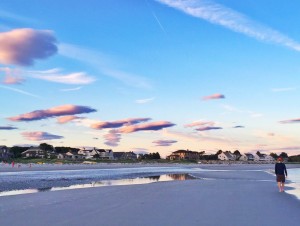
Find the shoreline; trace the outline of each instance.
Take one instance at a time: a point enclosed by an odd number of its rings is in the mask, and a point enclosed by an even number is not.
[[[155,225],[174,226],[188,225],[193,226],[203,225],[208,226],[241,226],[271,225],[278,226],[282,225],[282,220],[288,226],[296,226],[300,220],[299,212],[300,202],[292,195],[278,192],[274,176],[264,171],[268,168],[273,170],[273,165],[265,166],[248,167],[232,166],[214,166],[204,167],[208,169],[217,169],[222,171],[213,171],[205,170],[191,173],[201,179],[195,180],[162,182],[136,185],[100,187],[81,189],[44,192],[22,195],[0,197],[0,225],[21,225],[30,220],[30,226],[49,225],[71,226],[83,225],[92,226],[100,225],[113,226],[117,225],[128,226],[151,226]]]
[[[35,164],[31,163],[31,167],[29,163],[22,163],[19,168],[17,163],[13,168],[10,164],[0,164],[0,172],[9,172],[32,171],[40,171],[63,170],[75,170],[88,169],[123,168],[146,167],[176,167],[178,166],[190,168],[193,167],[197,167],[205,169],[216,168],[214,169],[242,168],[247,168],[251,169],[256,168],[274,168],[274,164],[264,163],[254,163],[248,164],[232,163],[230,164],[226,163],[210,164],[206,164],[188,163],[190,164],[182,163],[102,163],[88,164],[80,163],[56,164],[52,163],[40,164]],[[300,168],[300,164],[293,164],[286,163],[287,168]]]

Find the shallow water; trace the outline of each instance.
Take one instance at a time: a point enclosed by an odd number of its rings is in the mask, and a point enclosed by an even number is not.
[[[269,172],[264,170],[257,170],[253,169],[249,170],[223,169],[209,169],[182,167],[138,167],[134,168],[126,168],[104,169],[91,169],[69,170],[36,171],[3,172],[0,175],[0,195],[4,192],[8,192],[12,190],[23,190],[23,194],[27,192],[28,193],[59,189],[63,186],[63,189],[69,189],[93,187],[97,186],[118,185],[118,183],[132,184],[139,183],[144,183],[143,181],[153,182],[153,178],[160,176],[158,182],[163,180],[164,175],[171,175],[190,174],[204,172],[212,172],[219,171],[223,172],[228,171],[260,171]],[[287,183],[287,193],[295,195],[296,197],[300,199],[300,168],[288,169],[289,177]],[[273,180],[268,180],[248,179],[246,180],[265,181],[269,181],[273,182]],[[201,177],[201,179],[214,179],[219,180],[223,178],[205,178]],[[270,172],[274,176],[274,172]],[[144,178],[148,176],[148,180]],[[133,179],[127,179],[129,178],[135,178]]]
[[[164,175],[151,176],[145,177],[141,177],[129,179],[124,179],[106,180],[98,181],[85,184],[77,184],[64,187],[50,187],[39,189],[30,189],[16,190],[0,192],[0,196],[8,196],[26,194],[41,192],[51,191],[66,190],[78,189],[89,188],[97,187],[110,186],[132,185],[143,184],[147,184],[157,182],[171,181],[178,180],[187,180],[198,179],[188,174],[166,174]]]
[[[293,169],[288,169],[288,175],[287,182],[289,182],[285,185],[287,186],[286,192],[290,194],[295,195],[300,201],[300,168],[297,168]]]

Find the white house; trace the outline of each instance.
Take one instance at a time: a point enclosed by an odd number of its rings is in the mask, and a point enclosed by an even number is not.
[[[254,161],[266,162],[270,162],[274,161],[274,158],[272,156],[265,154],[259,154],[261,155],[254,154]]]
[[[260,161],[269,162],[273,162],[274,160],[275,159],[271,156],[266,154],[261,154],[261,158]]]
[[[113,152],[111,149],[97,149],[96,152],[97,150],[97,154],[99,154],[99,158],[102,159],[107,159],[112,160],[114,159]]]
[[[226,151],[227,152],[223,152],[218,155],[218,159],[223,160],[235,160],[236,158],[236,156],[230,152]]]
[[[248,161],[248,158],[246,154],[241,154],[239,158],[239,161]]]
[[[72,152],[71,153],[70,151],[66,153],[64,157],[66,159],[78,160],[79,159],[84,159],[84,156],[81,154],[76,153]]]
[[[261,160],[261,156],[260,156],[255,153],[254,155],[253,153],[254,159],[254,161],[258,161],[257,162]]]
[[[30,147],[30,148],[23,152],[21,154],[23,158],[45,158],[47,156],[47,152],[43,150],[38,147]]]
[[[78,154],[83,156],[85,160],[86,159],[92,159],[94,155],[98,154],[97,153],[95,149],[91,150],[88,150],[82,149],[78,151]]]

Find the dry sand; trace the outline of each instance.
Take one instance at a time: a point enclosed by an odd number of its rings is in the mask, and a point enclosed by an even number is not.
[[[233,171],[205,171],[194,174],[199,177],[208,179],[164,182],[140,185],[115,186],[72,190],[45,192],[23,195],[0,197],[0,225],[29,226],[44,226],[48,225],[81,226],[99,225],[108,226],[192,226],[275,226],[279,225],[298,226],[300,221],[300,201],[288,194],[278,192],[274,176],[263,171],[252,171],[256,169],[273,169],[273,165],[264,165],[260,166],[206,166],[206,168],[217,169],[233,169]]]

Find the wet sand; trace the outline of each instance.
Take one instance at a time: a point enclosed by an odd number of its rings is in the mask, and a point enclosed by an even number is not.
[[[170,226],[197,226],[201,225],[206,226],[255,226],[259,225],[266,226],[288,225],[293,226],[299,225],[300,219],[299,211],[300,207],[300,201],[291,195],[279,192],[273,175],[262,171],[252,171],[262,169],[273,169],[273,165],[252,166],[205,166],[211,169],[235,169],[231,171],[206,171],[194,173],[200,180],[175,181],[138,185],[117,186],[70,190],[46,192],[22,195],[0,197],[0,225],[26,225],[35,226],[56,225],[75,226],[79,225],[132,226],[151,226],[155,225]]]

